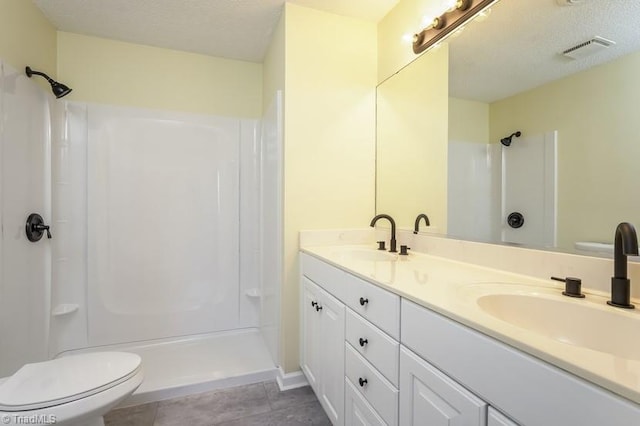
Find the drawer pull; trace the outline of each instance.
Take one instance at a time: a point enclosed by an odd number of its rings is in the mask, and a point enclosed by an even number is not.
[[[359,300],[359,302],[361,306],[365,306],[366,303],[367,305],[369,301],[367,297],[366,299],[362,297]]]
[[[312,301],[311,304],[312,307],[316,307],[317,306],[317,302],[316,301]]]
[[[364,347],[367,343],[368,345],[368,339],[359,338],[359,343],[361,347]]]
[[[315,311],[321,311],[323,309],[321,305],[320,307],[320,305],[316,303],[315,309],[317,310]]]
[[[360,386],[363,387],[368,383],[368,380],[367,379],[359,378],[359,380],[358,381]]]

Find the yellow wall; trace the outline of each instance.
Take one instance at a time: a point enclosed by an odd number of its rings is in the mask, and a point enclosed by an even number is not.
[[[105,39],[63,32],[58,32],[58,78],[74,89],[68,99],[72,100],[209,114],[257,118],[261,116],[262,106],[262,64],[232,60]]]
[[[574,241],[594,241],[611,242],[617,222],[628,221],[640,226],[640,199],[637,186],[638,164],[640,157],[640,121],[638,117],[638,106],[640,102],[640,86],[637,79],[640,74],[640,53],[635,53],[615,61],[551,83],[538,88],[492,104],[490,111],[490,126],[491,140],[497,140],[517,128],[525,134],[538,134],[558,129],[558,239],[560,247],[572,249]]]
[[[286,58],[284,176],[284,281],[282,291],[284,354],[283,368],[288,372],[299,369],[299,319],[298,315],[299,295],[299,282],[297,258],[299,229],[367,226],[374,214],[375,146],[376,25],[287,3],[285,8]]]
[[[377,87],[377,171],[376,212],[390,214],[398,226],[412,227],[416,216],[420,213],[427,213],[433,226],[445,234],[447,226],[448,95],[448,45],[428,52],[413,63],[411,67],[407,67]]]
[[[16,69],[21,70],[28,65],[35,69],[46,73],[56,79],[56,29],[49,23],[41,12],[31,1],[23,0],[0,0],[0,58]],[[45,80],[40,79],[44,85]]]
[[[481,102],[449,97],[449,114],[448,118],[449,128],[449,141],[466,142],[480,143],[485,144],[489,143],[489,104]]]
[[[411,36],[415,33],[420,32],[424,26],[423,17],[431,14],[435,15],[437,10],[442,7],[442,2],[438,0],[401,0],[378,24],[378,57],[377,61],[378,73],[378,82],[381,82],[418,57],[413,53],[411,40],[402,37],[406,35]]]

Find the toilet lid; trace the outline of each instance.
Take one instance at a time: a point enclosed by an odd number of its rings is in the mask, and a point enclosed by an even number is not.
[[[141,369],[141,357],[135,354],[120,352],[97,352],[63,357],[49,361],[25,365],[11,377],[0,385],[0,411],[24,411],[44,408],[74,401],[101,392],[127,380],[136,374]]]

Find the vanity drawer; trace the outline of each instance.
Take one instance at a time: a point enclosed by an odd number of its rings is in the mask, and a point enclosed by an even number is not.
[[[345,282],[346,273],[340,269],[332,266],[312,256],[305,253],[300,253],[300,265],[301,273],[309,279],[340,300],[344,301],[347,297],[348,291]]]
[[[347,309],[346,334],[346,339],[351,345],[354,348],[381,372],[394,386],[398,387],[399,361],[399,343],[350,309]]]
[[[345,425],[354,426],[386,426],[386,424],[378,414],[364,398],[347,377],[345,379]]]
[[[348,379],[361,394],[377,412],[388,425],[398,425],[398,390],[348,343],[345,343],[345,373]]]
[[[400,335],[400,297],[390,292],[365,281],[349,274],[346,274],[346,278],[345,287],[348,291],[348,297],[342,301],[357,313],[381,329],[395,339],[399,341]]]

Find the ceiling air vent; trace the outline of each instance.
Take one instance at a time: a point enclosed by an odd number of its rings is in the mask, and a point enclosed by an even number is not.
[[[613,45],[615,45],[615,42],[601,37],[596,36],[596,37],[565,50],[561,53],[565,56],[574,59],[582,59],[604,50]]]

